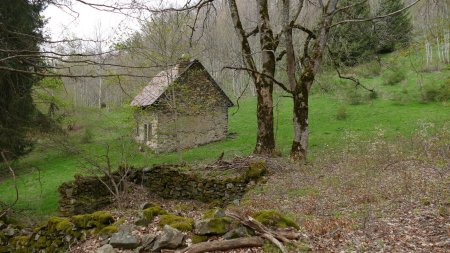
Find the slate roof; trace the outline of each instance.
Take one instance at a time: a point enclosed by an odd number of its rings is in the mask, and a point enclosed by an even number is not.
[[[166,70],[162,71],[152,78],[148,85],[135,97],[131,103],[132,106],[139,106],[144,107],[152,105],[167,89],[171,83],[175,82],[179,77],[195,64],[200,64],[202,68],[204,68],[198,60],[194,60],[187,63],[179,63],[172,67]],[[233,106],[233,103],[223,91],[220,87],[210,75],[206,72],[210,80],[220,91],[227,101],[228,106]]]

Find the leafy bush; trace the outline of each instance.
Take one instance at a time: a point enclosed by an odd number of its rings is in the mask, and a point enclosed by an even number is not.
[[[351,105],[355,105],[362,104],[367,101],[368,97],[361,89],[353,88],[345,89],[344,94],[344,100],[350,104]]]
[[[94,135],[91,129],[89,128],[85,128],[85,130],[81,139],[81,142],[86,144],[87,143],[91,143],[93,139]]]
[[[382,67],[380,63],[374,61],[364,64],[360,65],[356,71],[358,75],[365,78],[369,78],[376,77],[380,75],[382,71]]]
[[[345,120],[347,117],[347,110],[345,106],[342,106],[337,109],[336,119],[339,120]]]
[[[393,67],[386,71],[383,75],[383,80],[384,80],[383,84],[392,86],[397,84],[406,79],[406,75],[404,71],[400,68],[397,66],[393,66]]]
[[[448,82],[439,86],[427,85],[424,86],[423,91],[423,96],[422,98],[423,102],[428,102],[445,101],[449,101],[450,99],[450,78]]]
[[[345,84],[345,80],[343,80],[332,75],[320,75],[316,80],[313,86],[312,87],[311,93],[313,94],[320,93],[324,93],[331,94],[335,92],[337,88]]]
[[[369,97],[368,95],[369,99],[373,100],[378,98],[378,93],[376,91],[373,91],[369,92]]]
[[[408,90],[406,89],[402,89],[401,91],[397,91],[392,93],[390,97],[390,100],[394,103],[392,104],[400,105],[404,105],[408,103],[413,101],[414,99],[408,94]]]

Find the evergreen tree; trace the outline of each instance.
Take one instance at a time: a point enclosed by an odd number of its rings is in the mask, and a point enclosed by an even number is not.
[[[330,41],[331,49],[335,58],[341,63],[347,66],[352,66],[370,58],[374,54],[374,50],[376,43],[372,30],[374,25],[370,22],[360,22],[358,23],[349,23],[340,25],[334,28],[331,34]],[[370,17],[370,7],[368,2],[366,1],[349,8],[345,8],[337,14],[336,13],[335,20],[337,22],[349,19],[364,19]],[[356,3],[351,0],[345,0],[340,2],[340,8],[342,8]]]
[[[41,29],[45,23],[40,15],[45,6],[44,0],[2,0],[0,6],[0,151],[5,153],[8,157],[13,158],[26,153],[31,149],[32,142],[30,141],[29,132],[36,127],[35,120],[39,114],[36,109],[32,97],[32,87],[41,79],[29,72],[38,71],[43,66],[39,51],[39,44],[43,38]]]
[[[379,53],[386,53],[393,52],[396,48],[408,46],[411,40],[412,36],[412,29],[413,29],[410,16],[408,10],[398,13],[398,14],[381,19],[376,22],[376,33],[378,40],[378,44],[377,49]],[[392,13],[405,7],[403,0],[380,0],[379,7],[376,13],[377,16],[382,16],[387,14]]]

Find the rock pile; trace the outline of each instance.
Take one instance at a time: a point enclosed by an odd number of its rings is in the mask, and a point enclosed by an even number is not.
[[[231,218],[226,216],[224,209],[213,209],[205,212],[201,218],[195,220],[170,213],[159,206],[151,203],[146,203],[141,211],[140,218],[135,224],[129,224],[123,219],[114,219],[112,215],[105,211],[99,211],[91,214],[77,215],[70,217],[52,217],[43,225],[32,229],[0,222],[0,252],[65,252],[69,246],[85,240],[95,240],[101,242],[95,253],[113,253],[122,250],[133,250],[133,252],[159,252],[166,249],[182,249],[190,245],[220,238],[224,240],[234,240],[238,238],[254,238],[255,231]],[[261,223],[272,226],[289,227],[298,227],[295,223],[277,212],[270,210],[256,213],[255,218],[260,219]],[[161,227],[157,231],[149,230],[153,232],[140,233],[142,226],[146,227],[151,223]],[[141,223],[143,218],[146,223]]]

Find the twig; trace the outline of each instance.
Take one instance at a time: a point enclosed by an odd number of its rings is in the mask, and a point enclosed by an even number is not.
[[[17,184],[16,177],[15,173],[10,164],[5,154],[5,151],[2,151],[0,152],[4,162],[7,166],[13,178],[13,183],[15,191],[15,199],[13,203],[9,205],[5,205],[8,206],[3,210],[2,210],[0,214],[0,218],[6,215],[11,209],[17,203],[19,199],[19,192]]]

